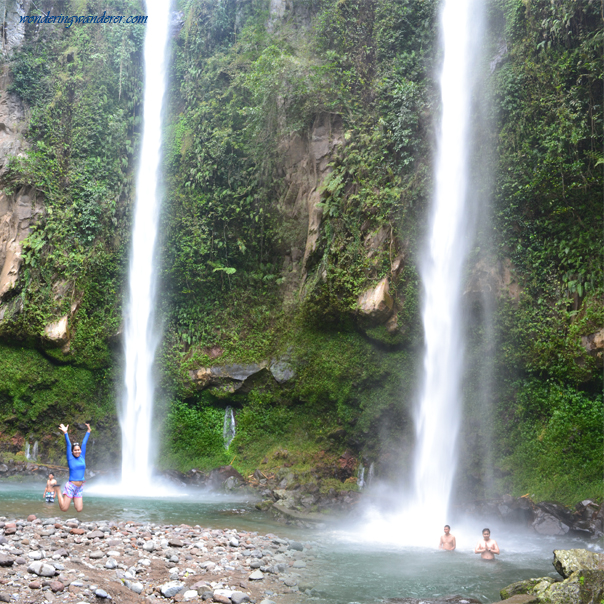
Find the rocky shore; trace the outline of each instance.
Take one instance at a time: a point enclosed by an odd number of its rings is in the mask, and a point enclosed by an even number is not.
[[[259,603],[263,604],[300,602],[300,594],[313,595],[313,585],[306,575],[316,563],[319,545],[283,539],[271,534],[264,535],[236,530],[220,530],[184,525],[178,526],[131,522],[80,522],[76,519],[65,520],[57,518],[39,519],[32,515],[25,519],[10,521],[0,517],[0,602],[79,604],[112,600],[119,603],[140,602],[143,597],[148,603],[209,601],[225,604]]]

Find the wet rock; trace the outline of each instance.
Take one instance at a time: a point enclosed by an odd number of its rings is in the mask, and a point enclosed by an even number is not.
[[[295,541],[291,541],[289,544],[289,549],[295,550],[298,551],[303,551],[304,548],[303,547],[302,543],[297,542]]]
[[[507,600],[513,596],[532,593],[536,587],[540,587],[539,591],[542,591],[551,585],[555,581],[549,577],[542,577],[540,578],[533,578],[517,582],[507,586],[500,591],[500,596],[502,600]]]
[[[574,572],[580,570],[604,570],[604,554],[600,554],[584,549],[573,549],[569,550],[554,550],[554,554],[553,565],[562,577],[567,578]]]
[[[535,519],[532,524],[532,526],[536,532],[542,535],[553,536],[565,535],[569,530],[569,526],[554,516],[546,512],[539,510]]]
[[[211,471],[207,479],[208,486],[215,488],[223,487],[229,478],[233,477],[237,484],[243,484],[245,481],[242,475],[229,465],[220,467]],[[230,484],[234,483],[232,480]]]

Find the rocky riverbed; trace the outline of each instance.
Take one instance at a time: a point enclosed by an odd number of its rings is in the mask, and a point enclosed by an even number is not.
[[[238,530],[220,530],[184,525],[177,526],[130,522],[80,522],[76,519],[39,518],[30,515],[27,519],[9,520],[0,517],[0,602],[55,603],[87,603],[113,600],[120,603],[139,602],[144,598],[148,603],[211,601],[226,604],[240,604],[246,602],[292,604],[301,600],[302,594],[313,595],[313,586],[307,575],[317,563],[319,545],[280,538],[273,534],[262,535]]]

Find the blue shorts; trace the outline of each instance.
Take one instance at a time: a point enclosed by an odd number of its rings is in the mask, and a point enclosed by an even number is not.
[[[49,503],[54,503],[55,499],[55,492],[53,491],[47,491],[45,494],[45,501]]]
[[[63,495],[72,498],[82,498],[83,494],[83,486],[78,486],[69,481],[64,485]]]

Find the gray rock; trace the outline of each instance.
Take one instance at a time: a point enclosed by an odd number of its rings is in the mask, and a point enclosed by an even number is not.
[[[150,552],[155,550],[155,545],[153,541],[147,541],[143,546],[143,550]]]
[[[11,600],[11,598],[9,594],[7,594],[0,592],[0,602],[4,602],[9,603]]]
[[[171,598],[172,597],[184,589],[185,584],[177,581],[169,581],[161,586],[160,590],[163,596],[167,598]]]
[[[250,580],[254,581],[261,580],[264,578],[264,574],[259,570],[257,570],[250,574],[249,579]]]
[[[269,599],[265,599],[261,601],[260,604],[275,604],[275,602]]]
[[[293,564],[293,568],[297,568],[299,569],[303,568],[306,568],[306,562],[301,560],[296,560]]]
[[[6,556],[0,554],[0,567],[9,567],[13,566],[14,562],[14,560],[13,559]]]
[[[229,541],[229,546],[234,547],[239,547],[239,542],[237,539],[233,538],[232,537]]]
[[[545,513],[541,513],[534,521],[532,525],[536,532],[542,535],[553,536],[558,536],[566,534],[569,530],[569,526],[565,524],[560,520],[552,515]]]
[[[284,383],[295,377],[296,373],[292,365],[285,361],[280,361],[275,363],[270,366],[270,371],[276,381],[280,384]]]
[[[95,595],[100,598],[105,599],[111,599],[111,596],[104,590],[99,588],[95,590]]]
[[[34,551],[28,553],[28,557],[33,560],[40,560],[45,557],[41,551]]]
[[[98,550],[94,551],[89,554],[89,558],[94,559],[100,559],[104,557],[104,553],[102,551]]]
[[[257,569],[262,567],[263,565],[263,563],[259,560],[254,560],[250,563],[250,567],[254,569]]]
[[[245,603],[250,602],[250,599],[248,595],[242,592],[236,591],[232,593],[230,597],[232,604],[241,604]]]
[[[113,569],[117,568],[118,564],[116,560],[113,558],[108,558],[105,564],[105,568],[109,569]]]
[[[190,601],[198,597],[198,592],[195,590],[188,590],[183,593],[183,600],[186,601]]]
[[[127,587],[132,591],[137,594],[141,594],[144,588],[143,584],[139,582],[127,582]]]
[[[39,575],[40,576],[51,577],[55,576],[56,572],[55,568],[49,564],[45,564],[40,561],[33,561],[28,567],[28,572]]]
[[[289,549],[292,549],[298,551],[303,551],[303,546],[301,543],[294,541],[290,541],[289,545]]]
[[[295,578],[291,577],[286,577],[284,580],[284,584],[289,587],[293,587],[297,585],[297,581]]]

